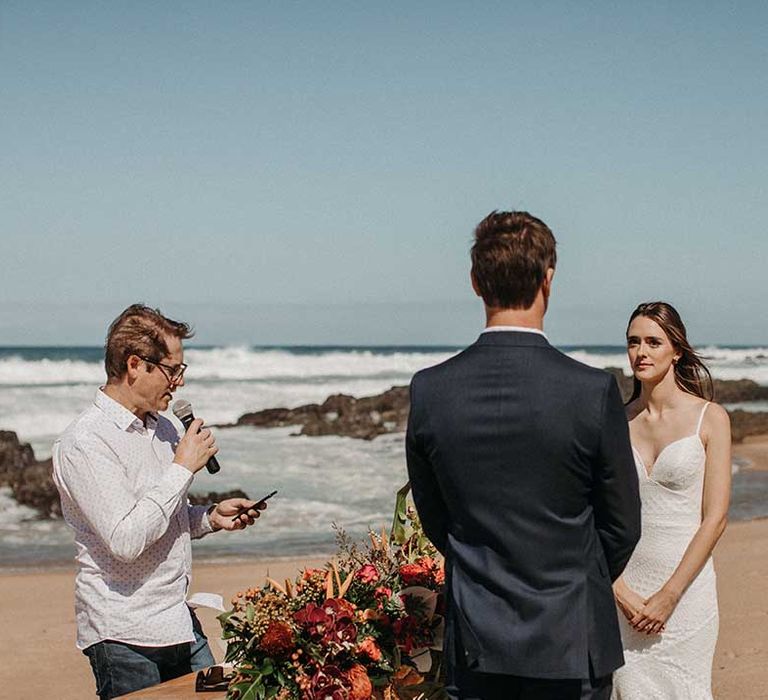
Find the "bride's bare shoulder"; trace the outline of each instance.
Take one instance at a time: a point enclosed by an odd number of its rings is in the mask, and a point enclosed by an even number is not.
[[[730,432],[730,416],[727,410],[720,404],[713,402],[708,402],[709,404],[702,420],[702,426],[705,431],[725,431]],[[705,404],[702,401],[702,406]]]

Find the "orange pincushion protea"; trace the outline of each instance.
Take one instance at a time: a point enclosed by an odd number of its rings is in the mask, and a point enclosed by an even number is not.
[[[350,685],[349,700],[370,700],[373,690],[372,684],[364,666],[355,663],[346,673],[347,678]]]
[[[271,621],[268,626],[267,629],[259,642],[259,646],[263,651],[271,656],[279,657],[288,654],[294,647],[294,642],[293,633],[290,627],[287,623],[280,621]]]

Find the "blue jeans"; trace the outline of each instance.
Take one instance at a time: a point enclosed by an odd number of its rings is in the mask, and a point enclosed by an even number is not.
[[[195,642],[162,647],[151,647],[128,644],[109,640],[103,641],[86,648],[83,652],[89,659],[96,682],[96,690],[100,700],[108,700],[144,688],[214,665],[214,660],[208,645],[207,639],[195,614],[190,609],[195,637]]]

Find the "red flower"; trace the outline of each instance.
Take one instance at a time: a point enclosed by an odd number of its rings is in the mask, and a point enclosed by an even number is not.
[[[355,578],[367,584],[374,583],[379,580],[379,573],[375,566],[369,563],[365,565],[355,573]]]
[[[358,654],[365,656],[374,662],[378,662],[382,657],[382,652],[375,640],[371,637],[366,637],[360,644],[357,650]]]
[[[310,680],[308,691],[305,697],[308,700],[351,700],[348,684],[348,678],[336,667],[331,665],[322,667],[316,671]]]
[[[351,687],[349,695],[349,700],[370,700],[373,690],[372,684],[364,666],[356,664],[347,671],[347,679]]]
[[[392,594],[392,590],[388,587],[384,586],[380,586],[375,589],[374,593],[374,597],[379,598],[390,598]]]
[[[400,566],[399,573],[401,579],[404,585],[408,586],[417,585],[421,585],[424,583],[425,571],[421,565],[417,563],[410,563]]]
[[[400,566],[399,571],[400,577],[404,585],[409,586],[415,585],[430,586],[438,586],[444,584],[444,570],[430,557],[422,557],[415,562]]]
[[[344,599],[334,598],[326,600],[322,606],[327,615],[331,616],[335,619],[339,620],[344,619],[351,619],[354,617],[355,609],[353,605]]]
[[[338,644],[351,643],[357,640],[357,628],[353,621],[356,609],[348,602],[342,599],[329,599],[324,602],[322,608],[311,603],[294,614],[294,620],[316,640],[320,639],[325,643],[334,642]]]
[[[271,621],[268,626],[266,631],[262,636],[258,646],[266,653],[271,656],[277,657],[284,656],[294,648],[294,642],[292,630],[286,622],[278,621]]]
[[[294,620],[314,638],[318,638],[323,637],[333,621],[330,615],[327,614],[324,609],[312,603],[308,603],[304,608],[294,613]]]

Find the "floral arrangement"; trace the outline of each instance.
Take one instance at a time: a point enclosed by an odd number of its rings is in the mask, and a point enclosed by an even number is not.
[[[226,661],[233,663],[235,673],[228,687],[228,700],[438,700],[446,697],[441,679],[443,566],[436,551],[424,535],[414,508],[407,504],[408,483],[398,493],[391,533],[370,533],[370,542],[360,546],[350,542],[345,533],[337,528],[338,554],[324,569],[306,569],[292,582],[288,579],[282,584],[268,578],[265,586],[240,592],[232,600],[232,609],[220,615],[224,638],[228,643]]]

